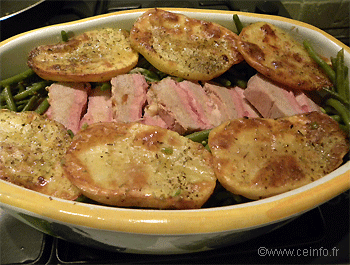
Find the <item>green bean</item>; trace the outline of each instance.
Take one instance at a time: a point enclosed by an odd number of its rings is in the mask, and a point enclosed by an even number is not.
[[[330,65],[323,60],[315,51],[311,45],[307,40],[304,40],[303,44],[305,48],[310,56],[324,71],[330,79],[333,84],[335,84],[335,78],[336,80],[335,72]]]
[[[5,98],[5,100],[9,109],[13,111],[17,111],[17,107],[14,101],[11,91],[10,86],[5,86],[4,91],[3,89],[3,94]]]
[[[100,89],[102,91],[110,90],[111,89],[111,85],[110,82],[106,82],[101,84]]]
[[[31,69],[29,69],[21,73],[6,79],[0,81],[0,87],[4,87],[9,86],[15,83],[17,83],[29,77],[34,75],[36,73]]]
[[[45,112],[49,107],[50,105],[48,101],[48,97],[46,97],[35,110],[35,112],[39,113],[37,114],[41,114],[45,113]]]
[[[33,109],[34,105],[37,101],[38,100],[38,96],[35,95],[33,96],[28,100],[27,104],[25,104],[23,110],[22,108],[22,112],[27,111],[29,111]]]
[[[191,140],[195,142],[202,143],[202,142],[207,140],[210,132],[212,130],[210,129],[206,130],[204,130],[196,132],[193,133],[185,136],[185,137],[190,139]]]
[[[247,81],[246,81],[242,79],[236,79],[235,82],[236,85],[241,88],[246,88],[247,86]]]
[[[147,81],[152,82],[160,81],[160,80],[159,76],[155,73],[147,69],[139,67],[137,67],[133,69],[128,73],[139,73],[143,75]]]
[[[67,33],[63,30],[61,32],[61,37],[63,42],[67,42],[69,38]]]
[[[344,93],[345,88],[344,87],[344,50],[342,49],[338,52],[336,62],[336,67],[335,71],[336,75],[335,83],[336,85],[336,89],[338,93],[341,97],[345,98]]]
[[[342,119],[339,115],[335,114],[336,115],[330,115],[331,118],[338,122],[338,123],[342,121]]]
[[[349,106],[349,100],[346,99],[342,97],[336,92],[332,90],[325,88],[323,88],[323,90],[330,94],[330,95],[344,104],[348,106]]]
[[[345,125],[348,132],[350,131],[350,113],[348,108],[343,105],[340,101],[332,98],[331,98],[326,101],[326,104],[334,108],[338,113]]]
[[[41,82],[34,83],[24,91],[15,95],[13,98],[17,101],[25,98],[29,96],[35,95],[39,90],[45,88],[51,82],[47,81],[39,81]]]
[[[349,76],[349,70],[347,66],[344,66],[344,95],[345,98],[348,102],[350,99],[350,93]]]
[[[234,14],[233,17],[234,22],[237,30],[238,34],[240,34],[243,28],[243,25],[240,20],[237,14]]]
[[[349,100],[349,87],[348,72],[348,68],[344,63],[344,49],[342,49],[337,53],[337,57],[335,61],[336,84],[336,89],[339,95],[343,98],[347,100]]]
[[[215,79],[215,81],[222,85],[226,87],[228,87],[232,85],[232,82],[228,79],[223,77],[219,77]]]

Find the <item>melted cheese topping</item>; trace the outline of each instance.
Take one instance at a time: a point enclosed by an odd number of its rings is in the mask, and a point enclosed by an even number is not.
[[[68,133],[63,126],[53,121],[47,119],[33,112],[19,113],[2,110],[0,112],[0,178],[25,187],[34,190],[50,195],[67,199],[74,199],[79,196],[80,192],[71,183],[68,179],[64,177],[63,170],[60,164],[62,158],[71,140]]]
[[[241,62],[243,59],[237,50],[236,43],[237,35],[231,31],[217,24],[200,20],[190,18],[186,16],[169,12],[159,9],[152,9],[143,14],[135,23],[130,33],[131,45],[138,51],[154,66],[167,74],[193,80],[209,80],[220,75],[226,71],[234,64]]]
[[[323,87],[331,87],[332,84],[327,76],[314,60],[310,57],[308,53],[304,48],[302,44],[297,41],[287,32],[280,28],[269,23],[263,22],[257,22],[245,27],[239,35],[238,48],[240,52],[248,63],[259,72],[271,79],[277,82],[293,89],[314,90],[320,89]]]
[[[84,193],[88,197],[104,203],[122,206],[137,206],[157,208],[196,208],[201,206],[208,198],[213,191],[216,182],[216,178],[213,171],[209,152],[200,145],[174,132],[157,127],[137,123],[131,124],[104,123],[93,125],[80,133],[76,137],[67,153],[65,164],[65,168],[71,179]]]
[[[39,76],[48,77],[52,80],[57,81],[79,81],[83,82],[106,81],[118,74],[126,73],[135,66],[138,60],[138,53],[131,48],[128,31],[110,28],[106,28],[88,31],[80,35],[69,40],[68,42],[54,45],[48,45],[40,46],[31,51],[28,63]]]

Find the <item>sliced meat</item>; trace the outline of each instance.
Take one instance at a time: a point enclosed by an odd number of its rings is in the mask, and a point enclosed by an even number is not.
[[[300,92],[295,92],[295,96],[298,103],[303,111],[304,112],[321,111],[321,109],[319,105],[318,105],[305,94],[303,92],[299,91]]]
[[[339,128],[339,124],[327,115],[320,112],[309,112],[309,113],[275,119],[260,118],[236,119],[228,121],[213,129],[209,135],[209,146],[212,153],[215,173],[220,183],[230,192],[244,196],[251,199],[259,199],[279,194],[303,186],[320,178],[331,172],[341,165],[343,158],[349,150],[347,134]]]
[[[240,118],[245,117],[258,117],[259,115],[245,99],[243,93],[244,90],[238,87],[228,88],[214,84],[210,83],[204,83],[204,89],[208,95],[210,99],[217,107],[220,114],[220,118],[217,123],[216,126],[229,119]]]
[[[203,88],[200,85],[187,81],[179,83],[169,77],[152,84],[147,94],[148,105],[146,105],[143,123],[148,124],[153,124],[154,121],[160,119],[164,122],[165,128],[179,132],[179,134],[212,128],[214,126],[206,115],[209,112],[207,102],[208,100],[206,94],[195,90]]]
[[[295,115],[311,111],[320,110],[315,106],[317,105],[301,91],[294,92],[298,95],[296,97],[293,92],[282,87],[278,86],[273,83],[268,79],[260,74],[257,74],[249,79],[247,87],[244,92],[245,97],[260,113],[263,117],[268,118],[276,118]]]
[[[111,96],[111,90],[101,90],[100,88],[96,88],[91,91],[88,100],[88,105],[86,113],[81,120],[79,127],[81,128],[87,125],[100,122],[109,122],[113,121],[113,116]]]
[[[125,74],[114,77],[111,81],[112,89],[112,101],[115,121],[120,122],[132,122],[139,121],[142,116],[142,110],[146,102],[146,94],[148,87],[148,85],[143,75],[139,74]]]
[[[50,106],[46,113],[49,118],[58,122],[64,125],[68,129],[75,133],[80,129],[80,121],[83,114],[86,111],[88,94],[91,88],[90,83],[72,83],[55,83],[48,87],[48,91],[49,99]]]
[[[239,99],[240,103],[238,104],[242,105],[242,108],[243,112],[240,117],[252,117],[252,118],[256,117],[260,117],[260,116],[257,110],[251,105],[249,101],[245,98],[244,93],[245,90],[237,86],[232,90],[239,95],[235,98]]]

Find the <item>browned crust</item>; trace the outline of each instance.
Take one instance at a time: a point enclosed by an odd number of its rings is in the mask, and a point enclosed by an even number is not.
[[[303,186],[328,174],[341,165],[344,156],[349,150],[349,143],[346,135],[335,121],[328,116],[318,112],[310,113],[276,119],[253,118],[228,121],[212,131],[209,137],[209,145],[212,151],[215,171],[218,179],[223,186],[231,192],[245,196],[252,199],[258,199],[275,195]]]
[[[70,58],[70,53],[84,43],[89,44],[90,38],[86,32],[73,38],[66,42],[56,44],[44,45],[39,46],[30,51],[28,58],[27,65],[31,68],[43,79],[64,82],[104,82],[109,80],[117,75],[126,73],[135,67],[138,61],[138,55],[136,58],[130,58],[129,63],[123,67],[118,67],[113,64],[116,63],[109,58],[102,57],[99,59],[100,65],[105,67],[105,70],[96,69],[95,67],[89,68],[89,62],[85,63],[83,61],[89,59],[90,55],[88,54],[80,54],[80,58]],[[59,62],[56,64],[48,65],[46,61],[36,59],[43,54],[50,56],[50,59],[55,58],[67,58],[64,63]],[[129,32],[123,31],[127,38],[129,38]],[[95,49],[94,53],[99,52],[99,50]],[[104,41],[102,38],[101,43]]]
[[[63,125],[54,121],[48,119],[34,112],[17,113],[4,110],[0,110],[2,120],[4,118],[11,123],[11,119],[20,119],[27,128],[21,136],[24,139],[20,139],[9,131],[5,129],[5,132],[0,131],[1,133],[5,133],[7,138],[6,141],[0,141],[0,179],[10,182],[19,186],[51,196],[69,200],[73,200],[81,195],[80,191],[70,182],[64,174],[61,164],[61,159],[71,140],[69,135]],[[40,146],[48,146],[58,151],[52,153],[44,152],[45,148]],[[45,166],[50,169],[43,173],[40,169]],[[37,138],[32,135],[41,135]],[[13,128],[18,131],[21,128]],[[9,123],[9,127],[13,126]],[[51,135],[52,132],[56,134]]]
[[[234,64],[241,62],[243,58],[238,51],[236,43],[238,36],[234,33],[218,24],[201,20],[190,18],[181,14],[174,13],[155,8],[144,13],[134,24],[130,33],[131,45],[137,50],[150,62],[157,68],[168,74],[192,80],[209,80],[222,74]],[[155,41],[156,37],[162,44],[160,48]],[[185,55],[185,49],[191,51],[191,55]],[[200,28],[200,34],[195,30]],[[204,51],[209,53],[204,54]]]
[[[64,166],[65,171],[71,180],[82,192],[86,196],[101,203],[123,207],[133,207],[167,209],[183,209],[200,208],[212,193],[216,184],[216,177],[209,181],[203,180],[193,183],[182,180],[181,173],[173,179],[167,177],[172,171],[171,166],[162,179],[151,182],[149,178],[156,173],[151,171],[148,165],[138,162],[137,158],[124,154],[122,159],[126,158],[125,163],[129,163],[126,157],[131,159],[132,166],[123,166],[123,168],[115,168],[115,178],[108,178],[109,186],[102,186],[93,174],[89,171],[88,167],[78,156],[93,146],[116,145],[130,136],[130,131],[134,128],[136,123],[102,123],[91,125],[86,129],[77,134],[66,154]],[[132,141],[133,145],[149,151],[145,153],[145,156],[159,156],[164,143],[171,144],[175,149],[184,143],[173,132],[154,126],[146,126],[139,124],[136,126],[141,126],[146,128],[135,135]],[[202,157],[202,163],[207,164],[211,171],[211,155],[199,144],[187,142],[191,145],[193,153]],[[160,196],[156,195],[159,189],[166,189],[167,183],[173,182],[177,178],[176,182],[180,183],[181,194],[164,194]],[[125,175],[129,177],[122,184],[118,182],[118,178],[125,178]],[[163,163],[158,159],[154,159],[152,163]],[[154,193],[149,191],[154,189]],[[168,165],[163,164],[164,168]]]
[[[331,87],[332,83],[324,72],[308,54],[302,45],[290,37],[288,33],[277,27],[269,23],[263,22],[259,22],[246,27],[242,31],[239,36],[238,49],[248,64],[267,77],[281,84],[297,90],[318,90],[324,87]]]

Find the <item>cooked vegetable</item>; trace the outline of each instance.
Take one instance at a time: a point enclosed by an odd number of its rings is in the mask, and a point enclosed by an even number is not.
[[[32,76],[36,74],[35,73],[32,69],[29,69],[19,74],[13,76],[4,80],[0,81],[0,88],[2,87],[9,86],[16,83],[20,83],[19,82]]]
[[[303,186],[320,178],[331,172],[342,164],[344,155],[349,151],[349,144],[346,134],[339,128],[337,123],[327,115],[317,112],[309,113],[275,119],[255,118],[230,120],[213,129],[209,135],[209,146],[213,155],[213,161],[215,173],[220,183],[228,190],[235,194],[241,195],[251,199],[259,199],[279,194]]]
[[[179,209],[200,208],[208,199],[214,190],[216,183],[216,178],[212,169],[210,153],[201,145],[179,135],[178,133],[155,126],[151,126],[138,123],[110,123],[93,124],[76,134],[64,158],[64,169],[73,183],[79,188],[86,197],[105,204],[128,207],[142,207],[164,209]]]
[[[131,48],[128,31],[110,28],[105,28],[88,31],[82,34],[72,38],[65,42],[53,45],[45,45],[34,48],[29,54],[28,64],[38,75],[44,79],[56,81],[85,82],[104,82],[119,74],[126,73],[132,69],[137,64],[138,58],[138,53]]]
[[[61,32],[61,37],[63,42],[67,42],[69,38],[67,33],[63,30]]]
[[[305,39],[303,43],[305,48],[310,56],[317,64],[321,66],[332,82],[334,85],[335,81],[335,73],[334,71],[329,64],[324,61],[314,50],[310,43],[306,40]]]
[[[205,130],[197,132],[192,133],[188,135],[186,135],[186,137],[195,142],[202,143],[204,142],[205,144],[203,145],[207,145],[206,144],[208,140],[208,137],[211,130],[209,129],[207,130]]]
[[[35,112],[39,114],[43,114],[49,107],[48,97],[46,98],[45,98],[35,110]]]
[[[48,119],[43,116],[33,112],[28,112],[18,113],[6,110],[0,110],[0,178],[13,183],[48,195],[71,200],[76,199],[80,194],[79,190],[65,177],[61,165],[61,161],[65,152],[71,141],[70,137],[65,128],[59,123]]]
[[[131,43],[132,47],[140,53],[157,69],[172,76],[193,80],[210,80],[220,75],[229,69],[233,65],[242,61],[243,59],[239,53],[236,46],[237,35],[231,31],[217,24],[190,18],[183,15],[165,11],[160,9],[151,9],[143,14],[134,24],[130,33]]]
[[[14,102],[14,98],[13,97],[9,86],[6,86],[3,91],[3,94],[4,96],[9,110],[16,111],[17,111],[17,108]]]
[[[244,27],[241,21],[240,20],[239,16],[236,14],[234,14],[233,17],[234,22],[237,30],[238,34],[240,34]]]
[[[25,98],[29,96],[35,95],[39,90],[43,89],[51,83],[48,81],[39,81],[41,82],[34,83],[26,89],[26,90],[15,95],[13,96],[14,100],[20,100]]]
[[[243,28],[239,36],[238,49],[248,63],[260,73],[269,78],[292,89],[303,90],[319,90],[325,87],[332,87],[332,84],[328,77],[313,59],[308,54],[304,47],[289,34],[285,30],[266,22],[257,22]]]
[[[321,58],[315,51],[309,42],[306,39],[303,43],[310,56],[318,63],[333,82],[333,88],[328,88],[324,87],[323,89],[326,93],[325,98],[325,105],[332,108],[324,108],[326,113],[334,117],[337,122],[339,122],[340,126],[348,133],[350,132],[350,122],[349,99],[350,90],[349,83],[348,68],[344,62],[344,49],[341,49],[337,54],[336,58],[331,58],[332,67]]]

